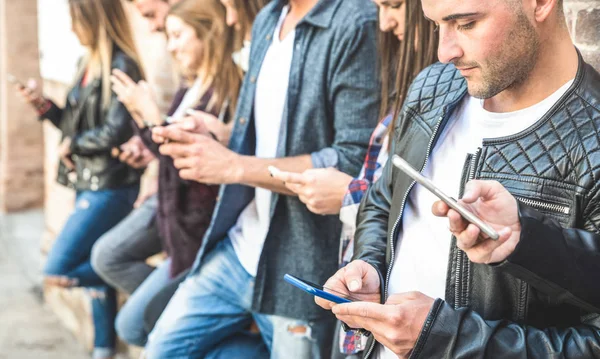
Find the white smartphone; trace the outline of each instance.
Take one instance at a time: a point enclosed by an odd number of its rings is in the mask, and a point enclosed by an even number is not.
[[[461,205],[454,199],[443,192],[429,180],[411,166],[411,165],[398,155],[394,155],[392,158],[392,164],[405,173],[414,180],[432,193],[445,203],[451,208],[455,210],[465,219],[469,222],[475,225],[492,240],[498,240],[499,236],[497,232],[488,224],[483,221],[471,212]]]

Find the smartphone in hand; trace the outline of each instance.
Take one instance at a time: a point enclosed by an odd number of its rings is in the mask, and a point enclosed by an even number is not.
[[[350,297],[342,293],[340,293],[332,289],[316,284],[310,282],[291,275],[285,273],[284,280],[300,289],[301,289],[308,293],[335,303],[338,304],[349,303],[357,300]]]
[[[451,208],[458,212],[465,220],[475,225],[492,240],[498,240],[499,236],[497,232],[493,228],[463,206],[461,205],[454,199],[443,192],[429,180],[411,166],[411,165],[398,155],[393,155],[392,160],[392,164],[402,171],[414,180],[432,193],[445,203]]]

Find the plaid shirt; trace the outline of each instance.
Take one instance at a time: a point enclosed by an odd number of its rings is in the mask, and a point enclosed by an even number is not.
[[[356,229],[356,219],[360,203],[364,195],[371,185],[373,183],[378,180],[382,173],[383,168],[388,158],[388,128],[393,117],[390,115],[380,121],[371,136],[370,142],[364,164],[358,177],[352,180],[343,199],[342,206],[340,213],[340,219],[343,224],[342,234],[340,243],[339,260],[340,268],[349,263],[353,254],[353,247],[354,233]]]
[[[342,232],[340,241],[339,260],[340,267],[344,266],[350,262],[353,255],[354,245],[354,235],[356,228],[356,220],[360,203],[366,192],[373,183],[378,180],[387,161],[388,157],[388,128],[393,117],[389,115],[380,122],[375,129],[371,137],[368,150],[364,164],[358,177],[352,180],[344,197],[340,214],[340,219],[342,222]],[[340,334],[340,352],[348,355],[358,353],[364,349],[368,338],[356,331],[351,331],[345,332],[341,329]]]

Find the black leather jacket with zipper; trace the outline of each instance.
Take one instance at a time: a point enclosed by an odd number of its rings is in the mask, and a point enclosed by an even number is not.
[[[493,265],[473,264],[457,246],[453,237],[448,268],[445,299],[436,299],[410,357],[412,358],[600,358],[600,293],[600,75],[580,58],[578,72],[572,85],[553,107],[534,125],[518,134],[484,141],[481,148],[465,160],[461,190],[469,179],[497,180],[519,200],[519,216],[522,227],[520,242],[513,253],[504,262]],[[453,111],[466,94],[466,82],[453,65],[435,64],[422,72],[413,83],[401,112],[391,151],[403,157],[415,168],[423,169],[434,146]],[[363,260],[376,267],[382,281],[382,299],[387,297],[388,278],[394,261],[394,246],[406,200],[415,183],[411,179],[388,163],[380,180],[374,184],[363,201],[358,217],[354,258]],[[372,339],[363,356],[371,357],[375,343]]]
[[[57,181],[66,186],[79,190],[97,190],[118,188],[139,183],[141,172],[132,168],[111,155],[112,148],[118,147],[132,137],[134,130],[131,116],[125,107],[118,99],[115,93],[111,91],[111,99],[107,108],[103,108],[102,91],[102,80],[97,79],[82,87],[80,78],[75,85],[68,93],[65,107],[61,108],[54,104],[41,117],[50,121],[62,132],[62,138],[70,137],[72,141],[71,147],[72,159],[75,165],[75,170],[71,173],[61,161],[59,165]],[[119,50],[114,50],[111,69],[119,69],[127,74],[136,82],[141,79],[141,71],[132,59]]]

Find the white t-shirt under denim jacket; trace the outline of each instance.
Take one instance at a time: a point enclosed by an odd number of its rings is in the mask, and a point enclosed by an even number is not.
[[[284,39],[280,40],[280,30],[288,12],[289,6],[285,6],[274,32],[273,40],[266,54],[257,80],[254,107],[254,118],[256,137],[256,149],[255,156],[261,158],[276,158],[280,128],[286,104],[290,72],[294,49],[295,30],[288,33]],[[236,224],[229,232],[230,239],[240,262],[247,272],[253,276],[257,275],[258,265],[270,224],[271,191],[263,188],[255,188],[255,197],[242,212]]]
[[[468,153],[473,154],[481,146],[484,138],[497,138],[516,134],[528,128],[544,116],[573,83],[573,79],[544,100],[533,106],[518,111],[506,113],[495,113],[487,111],[483,108],[483,100],[468,96],[461,102],[432,152],[428,162],[423,172],[424,176],[431,179],[440,189],[449,195],[457,198],[465,159]],[[447,268],[451,241],[447,218],[434,217],[430,208],[437,198],[422,186],[416,184],[410,193],[403,214],[401,231],[399,232],[396,244],[396,253],[389,281],[389,294],[419,291],[432,298],[445,298]],[[398,358],[392,351],[379,345],[379,359]]]

